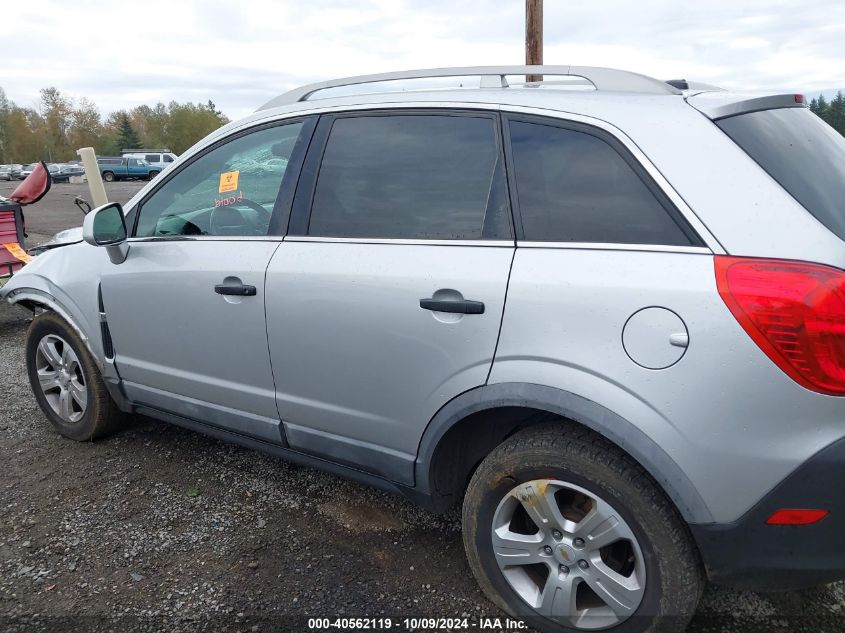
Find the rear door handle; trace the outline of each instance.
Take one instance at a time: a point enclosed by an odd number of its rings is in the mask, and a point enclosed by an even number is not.
[[[255,296],[257,293],[256,287],[252,285],[248,285],[238,282],[224,281],[224,283],[215,285],[213,290],[217,293],[222,295],[245,296]]]
[[[421,308],[428,310],[439,312],[466,314],[483,314],[485,310],[485,306],[483,302],[468,300],[459,300],[437,299],[427,298],[429,299],[420,299],[419,304]]]

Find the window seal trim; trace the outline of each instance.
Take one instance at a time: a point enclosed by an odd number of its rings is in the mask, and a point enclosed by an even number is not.
[[[517,248],[548,249],[596,250],[642,251],[646,252],[677,253],[713,255],[713,251],[707,246],[684,246],[655,244],[623,243],[607,242],[609,243],[597,242],[522,241],[517,244]]]
[[[275,242],[279,243],[283,241],[284,236],[278,235],[254,236],[230,236],[222,235],[218,236],[204,235],[167,235],[163,236],[156,236],[134,237],[127,238],[127,242],[132,243],[152,243],[163,242],[167,243],[182,242],[205,241],[252,241]]]
[[[656,180],[645,165],[639,160],[623,141],[610,131],[601,127],[584,122],[570,119],[523,113],[503,111],[502,116],[503,135],[508,159],[509,182],[513,193],[512,206],[515,224],[518,228],[517,243],[523,245],[525,239],[516,181],[516,176],[510,130],[510,122],[518,122],[560,128],[589,135],[608,144],[632,170],[681,231],[691,242],[689,246],[694,248],[707,247],[707,243],[672,198]],[[556,241],[557,244],[566,244],[571,242]]]
[[[284,242],[315,243],[328,243],[390,245],[463,246],[486,247],[500,247],[514,248],[512,240],[441,240],[390,238],[351,238],[289,235],[284,237]],[[523,241],[518,243],[517,248],[549,249],[634,251],[712,255],[713,251],[708,246],[686,246],[651,244],[605,243],[595,242],[553,242]]]
[[[320,170],[333,124],[337,119],[380,116],[435,116],[485,118],[493,121],[497,155],[497,162],[505,160],[505,139],[501,130],[501,116],[497,109],[462,107],[452,109],[441,105],[397,108],[384,103],[382,107],[367,109],[333,110],[321,114],[301,170],[301,174],[290,215],[287,236],[317,238],[322,240],[339,239],[363,240],[369,243],[380,243],[380,239],[392,243],[404,240],[415,242],[418,238],[329,238],[325,236],[311,236],[307,234],[310,223],[313,202]],[[488,239],[479,241],[493,242],[505,239],[512,248],[515,243],[514,215],[510,195],[507,196],[510,234],[507,238]],[[476,240],[421,240],[425,243],[444,242],[467,242],[476,243]],[[488,197],[488,205],[485,211],[484,220],[486,224],[490,211],[490,201]],[[509,193],[510,187],[507,181],[507,163],[504,164],[506,183]]]
[[[130,210],[135,214],[128,240],[149,241],[150,237],[160,238],[164,236],[136,236],[137,226],[143,206],[164,186],[185,169],[209,153],[230,142],[244,136],[267,129],[292,124],[303,123],[292,154],[281,181],[272,212],[267,236],[242,236],[246,237],[281,237],[285,234],[270,234],[274,227],[277,213],[285,211],[280,203],[284,202],[282,192],[291,167],[295,170],[297,179],[291,187],[291,192],[295,189],[301,170],[306,151],[302,151],[298,163],[293,160],[301,141],[307,133],[309,142],[313,135],[319,115],[312,114],[260,122],[253,126],[243,128],[217,139],[212,143],[191,155],[190,159],[181,164],[176,168],[163,173],[155,180],[155,184]],[[213,237],[219,236],[173,236],[182,238]],[[286,216],[290,216],[290,204],[288,204]]]
[[[444,246],[503,247],[514,248],[514,243],[512,239],[503,240],[483,239],[474,240],[405,238],[369,238],[355,237],[355,238],[289,235],[284,238],[284,242],[323,243],[364,244],[379,245],[411,245]]]

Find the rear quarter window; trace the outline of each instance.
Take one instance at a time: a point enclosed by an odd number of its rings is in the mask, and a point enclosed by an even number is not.
[[[637,171],[610,143],[588,132],[535,122],[511,120],[508,125],[515,174],[517,195],[524,240],[595,243],[646,244],[681,246],[700,245],[700,240],[668,202],[661,201]]]
[[[845,138],[806,108],[783,108],[748,113],[717,120],[716,124],[775,180],[817,219],[841,239],[845,239]]]

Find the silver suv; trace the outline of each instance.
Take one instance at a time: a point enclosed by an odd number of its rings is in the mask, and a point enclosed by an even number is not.
[[[73,243],[46,251],[9,281],[2,295],[36,313],[28,334],[25,357],[34,393],[46,416],[62,435],[81,441],[98,437],[134,411],[398,492],[437,512],[462,502],[465,544],[471,570],[492,602],[543,631],[682,629],[695,609],[706,580],[762,590],[795,588],[845,578],[845,189],[845,141],[806,109],[802,95],[742,95],[681,81],[667,82],[617,70],[577,67],[484,67],[398,73],[327,82],[289,92],[197,144],[125,206],[110,203],[90,213]],[[407,91],[409,79],[481,76],[479,88]],[[546,82],[508,86],[508,76],[545,74]]]

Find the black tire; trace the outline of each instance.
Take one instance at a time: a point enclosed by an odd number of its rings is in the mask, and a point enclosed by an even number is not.
[[[148,175],[148,180],[152,180],[157,177],[160,172],[158,171],[150,171]]]
[[[45,312],[35,317],[27,332],[25,349],[27,371],[32,390],[40,407],[56,431],[65,437],[78,441],[88,441],[104,437],[118,427],[124,418],[123,414],[111,398],[107,390],[93,358],[80,338],[64,319],[53,312]],[[67,422],[53,409],[40,385],[36,363],[38,345],[48,335],[58,336],[71,347],[78,360],[78,364],[83,376],[87,399],[86,409],[79,421]]]
[[[109,171],[103,171],[102,176],[103,180],[107,182],[112,182],[115,180],[115,176],[113,172]]]
[[[562,422],[525,429],[509,438],[482,461],[470,481],[463,504],[463,538],[470,566],[483,591],[492,602],[511,615],[522,619],[544,633],[582,631],[538,614],[511,586],[500,569],[493,551],[491,531],[496,510],[506,495],[520,484],[538,479],[554,479],[568,482],[596,494],[612,506],[633,531],[642,553],[646,579],[641,601],[634,614],[616,625],[601,630],[617,633],[630,633],[683,631],[694,613],[706,583],[697,551],[685,523],[658,485],[630,456],[597,434],[576,424]]]

